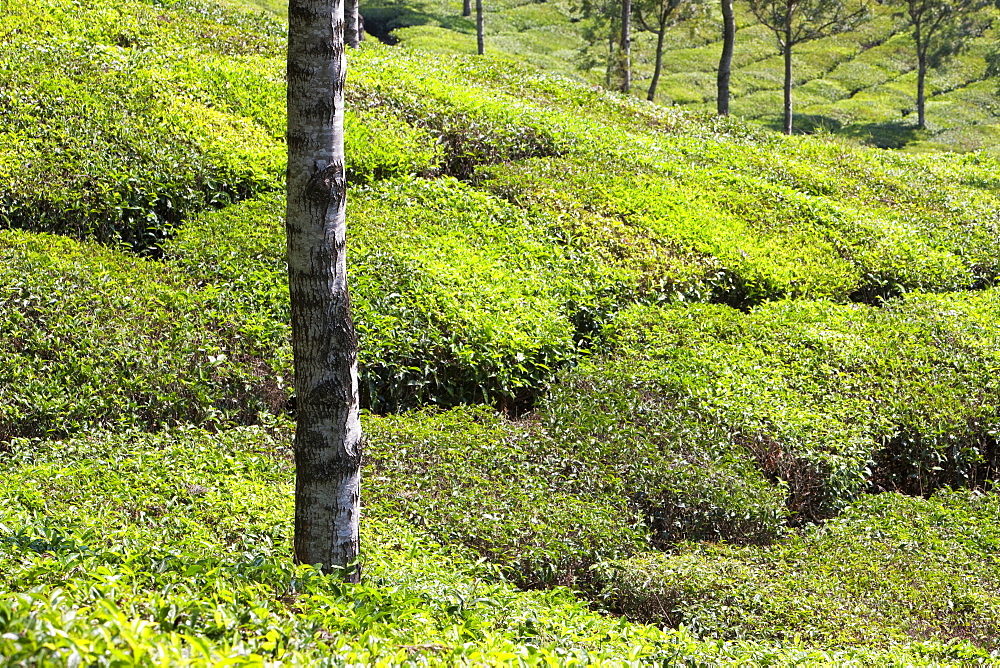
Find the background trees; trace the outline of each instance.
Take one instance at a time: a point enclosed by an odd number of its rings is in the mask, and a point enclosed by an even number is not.
[[[987,25],[983,18],[975,13],[992,4],[987,0],[905,0],[904,13],[913,32],[917,61],[917,92],[916,99],[919,129],[926,129],[925,100],[925,87],[927,68],[939,67],[947,58],[963,49],[969,37],[979,34]]]
[[[654,60],[654,70],[647,94],[647,100],[654,101],[662,69],[662,64],[664,41],[665,34],[670,28],[680,22],[691,18],[707,7],[702,0],[640,0],[634,6],[634,11],[636,22],[642,30],[653,33],[657,36]]]
[[[588,20],[581,34],[591,45],[602,43],[601,55],[597,57],[590,56],[585,48],[581,53],[582,58],[579,65],[585,69],[602,64],[604,71],[604,87],[610,89],[614,87],[621,87],[621,75],[618,54],[621,33],[619,29],[622,13],[622,7],[619,0],[582,0],[577,10]],[[614,83],[618,76],[618,84]]]
[[[288,11],[287,110],[287,139],[288,151],[286,229],[296,405],[295,455],[296,459],[295,556],[300,563],[322,564],[325,569],[348,567],[357,559],[359,552],[360,474],[362,438],[359,414],[357,370],[357,339],[351,313],[346,270],[346,186],[344,156],[344,85],[346,73],[343,0],[291,0]],[[344,571],[347,580],[357,581],[360,574],[355,568]]]
[[[749,0],[749,8],[757,19],[775,34],[784,59],[784,81],[783,130],[785,134],[791,134],[793,130],[792,103],[792,50],[795,45],[855,28],[868,15],[869,9],[864,0],[860,4],[847,0]]]

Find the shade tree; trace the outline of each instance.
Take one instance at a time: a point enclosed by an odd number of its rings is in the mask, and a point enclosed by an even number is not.
[[[657,39],[654,62],[654,70],[649,88],[647,92],[647,98],[650,102],[655,100],[656,92],[662,70],[662,65],[665,35],[669,29],[678,23],[692,18],[707,11],[708,5],[704,0],[637,0],[633,8],[636,24],[641,30],[655,34]]]
[[[796,45],[851,30],[859,25],[871,13],[866,0],[749,0],[749,8],[758,21],[774,33],[784,61],[783,94],[783,132],[790,135],[793,130],[792,90],[793,84],[792,53]]]
[[[949,57],[964,49],[969,39],[979,35],[990,23],[980,12],[992,3],[988,0],[904,0],[902,15],[912,30],[917,60],[917,84],[916,101],[919,129],[926,129],[926,76],[928,69],[941,67]]]
[[[357,338],[352,318],[346,268],[346,188],[344,146],[344,89],[346,69],[344,33],[344,0],[290,0],[288,8],[287,101],[287,192],[286,229],[296,412],[294,447],[296,466],[294,556],[299,563],[318,564],[328,571],[340,570],[349,582],[361,579],[356,564],[359,554],[360,476],[362,449],[357,363]]]

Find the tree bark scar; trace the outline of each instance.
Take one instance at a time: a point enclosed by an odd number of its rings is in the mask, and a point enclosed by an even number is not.
[[[307,183],[305,193],[309,201],[327,211],[332,207],[338,207],[346,197],[346,182],[343,164],[336,162],[314,172]]]

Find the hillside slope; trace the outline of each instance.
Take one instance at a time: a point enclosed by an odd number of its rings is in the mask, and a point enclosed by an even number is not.
[[[910,155],[852,147],[820,137],[782,138],[743,123],[657,106],[490,58],[435,57],[373,43],[351,54],[348,129],[350,253],[369,447],[366,471],[367,585],[352,590],[291,562],[290,368],[282,218],[283,28],[259,12],[200,0],[11,2],[4,7],[0,135],[0,460],[11,473],[0,488],[0,654],[9,663],[148,664],[170,662],[441,663],[646,662],[907,665],[996,661],[1000,606],[995,495],[988,491],[1000,462],[999,387],[1000,164],[990,155]]]

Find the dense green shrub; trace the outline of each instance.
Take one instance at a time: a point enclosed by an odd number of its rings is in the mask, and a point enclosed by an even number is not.
[[[276,26],[208,3],[193,12],[191,2],[156,6],[141,2],[80,4],[54,0],[40,3],[16,2],[7,5],[0,43],[0,106],[5,110],[0,116],[0,225],[126,241],[139,249],[155,245],[171,227],[199,208],[219,206],[275,185],[282,168],[282,147],[262,126],[218,107],[196,87],[189,86],[171,70],[201,55],[216,62],[224,56],[243,65],[217,74],[217,80],[267,79],[259,70],[273,62],[259,56],[279,49],[281,36]]]
[[[691,544],[672,554],[650,554],[601,566],[607,604],[634,619],[680,624],[705,637],[882,646],[916,638],[948,641],[958,637],[995,652],[1000,624],[1000,574],[993,556],[1000,545],[1000,536],[995,519],[999,509],[997,495],[949,491],[925,500],[890,494],[865,497],[837,519],[766,549]],[[992,660],[981,650],[962,657],[972,665]]]
[[[157,263],[93,244],[47,235],[8,231],[0,233],[0,352],[0,444],[15,436],[56,437],[98,427],[157,429],[184,421],[213,425],[254,421],[259,411],[279,410],[286,397],[279,375],[289,359],[286,328],[266,316],[220,307],[214,290],[198,290],[182,276]]]
[[[453,180],[400,179],[352,191],[349,207],[352,298],[359,332],[361,379],[366,405],[380,412],[426,403],[447,404],[500,400],[514,409],[530,405],[554,371],[576,357],[612,311],[640,294],[672,295],[671,289],[696,284],[698,262],[651,243],[638,234],[622,236],[622,227],[611,222],[582,220],[572,215],[538,216]],[[169,262],[242,309],[264,312],[278,324],[289,321],[284,261],[283,198],[276,194],[193,219],[163,246]]]
[[[466,551],[442,546],[398,519],[367,513],[364,530],[366,584],[353,587],[291,562],[293,466],[288,455],[289,425],[280,424],[215,433],[183,428],[158,434],[93,435],[57,444],[17,441],[0,458],[6,473],[0,491],[0,650],[5,662],[53,665],[160,665],[179,662],[188,665],[255,665],[280,660],[294,666],[421,662],[440,664],[498,665],[522,658],[528,665],[578,659],[585,663],[634,656],[665,660],[687,653],[713,653],[685,634],[663,633],[653,628],[623,624],[588,611],[566,592],[523,593],[499,581],[489,566],[474,561]]]
[[[600,560],[630,555],[648,544],[642,516],[614,478],[607,477],[612,465],[599,470],[587,470],[590,461],[565,458],[557,443],[511,424],[484,409],[460,408],[442,413],[417,413],[367,421],[372,487],[368,502],[379,513],[404,517],[447,544],[463,544],[475,550],[521,586],[536,587],[587,581],[589,567]],[[584,484],[582,478],[600,481],[591,487]]]
[[[455,182],[402,180],[352,192],[350,245],[353,304],[359,332],[361,380],[366,405],[383,412],[428,402],[446,405],[463,402],[532,398],[553,370],[576,354],[573,326],[565,311],[570,300],[588,286],[573,284],[570,260],[539,224],[516,209]],[[186,226],[166,247],[171,262],[198,280],[215,285],[225,299],[243,308],[263,311],[277,323],[288,323],[284,256],[283,199],[277,196],[204,216]]]
[[[87,3],[86,7],[64,0],[41,3],[14,2],[6,11],[0,34],[0,227],[53,232],[108,241],[123,240],[136,249],[154,248],[179,225],[199,210],[219,207],[280,186],[284,172],[284,97],[283,30],[272,20],[213,3],[171,2]],[[356,110],[346,117],[348,177],[354,182],[412,173],[431,173],[438,169],[442,153],[434,137],[384,110],[374,113]]]
[[[881,496],[850,506],[865,490],[927,495],[946,487],[988,487],[999,466],[997,292],[920,296],[914,292],[988,288],[1000,272],[997,161],[985,155],[916,157],[873,153],[822,139],[783,140],[735,120],[699,118],[490,58],[429,57],[370,44],[352,54],[347,122],[351,267],[365,403],[380,412],[431,404],[495,403],[518,420],[469,406],[366,418],[366,585],[352,589],[289,562],[291,495],[290,427],[280,417],[291,391],[282,218],[283,28],[270,17],[205,0],[121,2],[9,2],[0,36],[0,227],[0,250],[0,487],[0,654],[7,662],[73,664],[258,663],[625,663],[882,665],[995,660],[996,574],[983,556],[995,547],[993,496],[940,495],[928,501]],[[893,114],[907,99],[906,46],[884,18],[838,44],[802,50],[800,78],[822,77],[799,98],[845,113]],[[510,12],[492,44],[544,53],[546,67],[580,46],[576,29],[537,31],[561,16],[557,5],[525,6]],[[776,95],[771,37],[752,26],[742,32],[740,103]],[[707,642],[588,613],[567,591],[520,593],[503,580],[531,589],[570,583],[618,612],[756,642]],[[984,109],[983,91],[964,85],[983,65],[980,48],[934,78],[942,119],[988,124],[988,112],[945,113],[943,104],[964,95]],[[717,46],[674,30],[673,84],[704,86]],[[458,10],[427,0],[410,18],[446,48],[465,48],[433,14]],[[125,248],[37,233],[40,229],[155,249],[162,262],[138,258]],[[878,645],[926,637],[933,641],[878,651],[821,649],[849,642]],[[815,302],[764,303],[784,296],[879,303],[882,309]],[[846,518],[799,535],[788,527],[831,517],[847,507]],[[672,89],[670,95],[706,105],[712,95]],[[869,128],[870,136],[900,139],[898,127]],[[869,555],[890,578],[872,585]]]
[[[156,434],[92,434],[66,441],[15,441],[0,456],[5,475],[0,486],[0,655],[8,663],[56,665],[261,665],[280,661],[284,665],[552,665],[663,664],[670,665],[826,665],[846,662],[874,666],[955,665],[987,656],[969,643],[912,643],[883,650],[808,647],[793,643],[699,641],[687,631],[665,631],[594,613],[565,590],[522,592],[499,579],[495,570],[464,549],[441,545],[425,533],[369,505],[363,529],[365,584],[349,586],[290,561],[293,467],[288,452],[290,425],[280,423],[213,433],[185,427]],[[368,498],[377,494],[381,481],[369,473]]]
[[[724,540],[740,544],[767,544],[782,534],[788,513],[784,507],[784,488],[769,483],[751,462],[732,456],[722,427],[695,421],[693,411],[649,401],[638,387],[629,391],[582,382],[577,387],[565,388],[530,419],[509,422],[484,409],[458,408],[445,412],[420,412],[367,420],[373,487],[367,502],[381,513],[406,517],[445,543],[467,545],[498,566],[512,581],[530,587],[570,584],[586,589],[590,587],[590,566],[609,559],[631,555],[650,547],[667,547],[681,540]]]
[[[787,485],[787,504],[800,520],[830,517],[867,489],[924,494],[943,486],[982,486],[996,475],[998,464],[997,436],[1000,414],[995,371],[1000,363],[1000,340],[991,324],[996,319],[998,304],[996,290],[975,296],[917,297],[879,309],[801,302],[768,303],[745,315],[724,307],[636,308],[622,314],[608,332],[610,353],[569,374],[568,380],[602,378],[597,396],[605,397],[613,386],[624,397],[630,386],[642,389],[648,401],[689,406],[688,429],[706,422],[722,429],[719,448],[731,458],[753,461],[768,478]]]

